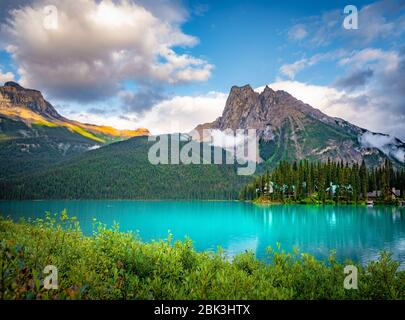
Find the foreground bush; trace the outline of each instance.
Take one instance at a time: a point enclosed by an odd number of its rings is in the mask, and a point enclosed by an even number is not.
[[[309,255],[296,253],[292,254],[269,250],[269,265],[256,259],[252,252],[242,254],[229,261],[221,251],[214,253],[205,252],[199,253],[194,250],[190,241],[172,243],[171,234],[166,241],[143,243],[134,234],[119,232],[118,227],[108,229],[100,224],[95,224],[93,235],[88,237],[83,235],[75,219],[70,219],[63,212],[57,219],[48,215],[42,221],[14,223],[5,219],[0,219],[0,299],[405,299],[405,271],[398,271],[399,263],[392,260],[389,254],[383,252],[378,260],[363,267],[357,265],[359,273],[358,282],[358,290],[346,290],[343,286],[345,275],[343,271],[345,265],[350,263],[340,264],[331,256],[328,261],[320,261]],[[59,290],[46,290],[42,284],[44,277],[43,270],[46,265],[55,265],[58,269]]]

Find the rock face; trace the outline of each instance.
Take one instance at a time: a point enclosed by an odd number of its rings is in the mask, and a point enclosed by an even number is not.
[[[256,129],[260,142],[260,155],[262,160],[270,164],[274,164],[281,160],[286,160],[290,161],[304,159],[325,161],[329,158],[338,161],[342,161],[351,163],[360,162],[364,159],[369,165],[378,165],[387,157],[394,161],[398,161],[397,157],[392,157],[391,153],[361,143],[361,137],[369,131],[351,124],[345,120],[328,116],[317,109],[295,98],[290,94],[284,91],[275,91],[267,86],[261,93],[256,92],[248,85],[240,87],[232,87],[225,106],[222,116],[213,122],[197,126],[195,130],[200,133],[204,129],[217,129],[223,131],[227,129]],[[401,148],[405,149],[405,145],[400,142]]]
[[[3,87],[0,87],[0,108],[20,106],[23,106],[34,112],[39,114],[47,118],[53,118],[63,120],[65,119],[60,115],[58,113],[51,104],[44,99],[40,91],[30,89],[26,89],[14,82],[10,81],[5,83]]]
[[[24,88],[18,84],[12,81],[6,82],[4,86],[0,88],[0,116],[6,117],[17,121],[21,121],[30,126],[33,124],[49,126],[64,127],[71,131],[98,142],[105,142],[114,141],[118,139],[126,139],[131,137],[149,135],[149,131],[143,128],[132,130],[118,130],[114,128],[106,126],[100,126],[81,123],[77,121],[70,120],[60,115],[50,103],[45,100],[41,92],[36,90]]]
[[[223,130],[228,129],[257,129],[261,138],[269,141],[277,129],[281,128],[286,121],[292,121],[297,127],[297,129],[304,130],[304,123],[310,118],[334,126],[339,126],[343,120],[333,118],[310,106],[295,98],[285,91],[275,91],[266,86],[262,93],[255,92],[248,84],[242,87],[232,87],[223,112],[222,116],[206,127]],[[352,125],[348,128],[355,133],[361,133],[362,129]]]

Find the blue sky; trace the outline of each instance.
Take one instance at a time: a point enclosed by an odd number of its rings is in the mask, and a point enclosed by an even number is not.
[[[366,48],[370,43],[364,44],[356,41],[336,39],[329,45],[312,47],[305,42],[288,41],[288,32],[292,26],[311,17],[320,16],[325,13],[336,10],[341,11],[343,21],[343,9],[348,1],[216,1],[207,5],[207,9],[203,16],[195,16],[185,24],[183,30],[187,33],[197,36],[202,42],[190,51],[196,55],[202,55],[216,66],[212,76],[203,86],[209,90],[218,90],[227,91],[233,84],[242,85],[248,83],[255,87],[276,80],[279,68],[284,64],[292,63],[304,57],[309,57],[318,53],[325,53],[339,49],[353,50]],[[298,75],[296,80],[325,85],[330,83],[344,71],[330,63],[322,63]],[[374,47],[383,48],[396,47],[384,39],[376,39],[373,43]],[[356,4],[359,10],[374,1],[351,1],[350,4]],[[201,1],[189,1],[188,6],[192,8],[198,6]],[[367,28],[364,21],[360,21],[360,28]],[[186,93],[190,87],[181,90]],[[348,33],[357,31],[348,29]],[[194,90],[201,88],[200,84]]]
[[[350,1],[358,10],[358,30],[345,30],[343,26],[345,1],[295,1],[289,0],[244,1],[240,0],[204,1],[131,0],[125,1],[76,0],[74,8],[68,0],[4,0],[0,6],[2,28],[0,35],[0,79],[4,81],[12,79],[39,90],[65,115],[82,121],[106,124],[129,128],[140,126],[152,127],[152,131],[161,132],[170,130],[167,122],[172,122],[185,132],[200,122],[211,121],[220,115],[231,86],[249,84],[255,89],[268,83],[277,89],[283,89],[330,115],[341,117],[371,130],[390,133],[405,138],[402,127],[405,119],[404,91],[403,82],[405,30],[405,1],[395,0],[371,1]],[[44,7],[52,5],[57,9],[58,27],[53,30],[44,29]],[[12,14],[8,10],[18,8]]]
[[[215,64],[215,71],[212,77],[205,85],[209,90],[228,90],[233,84],[242,85],[248,83],[257,86],[275,80],[281,65],[285,63],[291,63],[303,56],[309,56],[318,52],[323,52],[331,49],[303,47],[296,43],[287,41],[287,34],[290,27],[303,18],[321,14],[326,11],[339,9],[343,11],[345,1],[215,1],[207,6],[207,10],[202,17],[196,16],[184,25],[185,32],[195,35],[201,39],[201,43],[192,49],[194,54],[205,56]],[[303,79],[325,84],[336,76],[336,70],[329,68],[321,68],[322,77],[314,72],[301,75]],[[190,1],[188,5],[192,8],[198,5],[199,1]],[[359,1],[359,5],[371,2]],[[332,44],[331,48],[337,47]]]

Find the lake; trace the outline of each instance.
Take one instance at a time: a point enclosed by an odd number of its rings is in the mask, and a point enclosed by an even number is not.
[[[119,225],[121,230],[138,232],[143,241],[166,239],[169,229],[176,240],[182,240],[188,237],[192,239],[197,250],[216,250],[220,245],[229,257],[246,250],[251,250],[260,258],[266,258],[266,248],[270,246],[275,247],[278,241],[283,249],[290,252],[296,246],[300,251],[310,253],[319,258],[326,258],[331,250],[336,250],[337,257],[340,261],[349,258],[357,262],[364,263],[377,257],[379,252],[384,249],[392,251],[395,259],[401,262],[401,269],[405,269],[405,208],[383,206],[379,207],[345,206],[280,205],[262,206],[242,202],[174,201],[0,201],[0,214],[17,220],[21,217],[43,217],[46,210],[55,213],[67,209],[69,216],[76,216],[85,234],[91,234],[93,226],[93,217],[111,227],[115,220]]]

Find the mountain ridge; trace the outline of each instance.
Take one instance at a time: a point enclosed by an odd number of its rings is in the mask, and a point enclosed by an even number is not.
[[[100,126],[92,124],[83,123],[68,119],[59,114],[53,106],[49,102],[45,100],[41,92],[33,89],[27,89],[15,82],[9,81],[4,84],[0,89],[0,115],[16,120],[21,121],[29,125],[33,123],[41,125],[66,127],[70,131],[75,132],[98,142],[104,143],[116,139],[126,139],[132,137],[146,135],[150,134],[148,130],[144,128],[140,128],[135,130],[119,130],[109,126]]]
[[[145,137],[135,137],[127,140],[105,145],[95,150],[89,150],[62,158],[48,157],[45,162],[39,155],[37,162],[43,164],[41,168],[28,169],[22,174],[15,174],[2,179],[0,170],[0,199],[175,199],[235,199],[249,177],[237,175],[235,164],[231,165],[204,164],[152,165],[148,159],[148,152],[153,143]],[[363,160],[377,166],[387,158],[383,152],[376,148],[362,146],[358,136],[369,138],[363,144],[373,142],[366,134],[371,134],[366,130],[352,125],[348,122],[341,119],[329,117],[318,110],[296,99],[287,92],[265,89],[263,94],[254,93],[250,86],[243,88],[233,87],[222,116],[206,126],[218,130],[233,128],[254,126],[259,131],[261,163],[257,167],[257,174],[272,168],[282,160],[296,161],[302,158],[309,160],[341,160],[347,162],[359,162]],[[13,164],[18,158],[12,149],[2,153],[7,157],[4,165]],[[32,165],[33,148],[27,161],[27,166]],[[75,139],[85,139],[80,135],[76,135]],[[48,128],[47,130],[61,130],[61,128]],[[403,142],[392,140],[393,145]],[[42,140],[34,140],[35,144]],[[180,143],[190,142],[185,140]]]
[[[261,161],[274,165],[278,160],[298,160],[305,159],[325,161],[329,159],[351,163],[358,163],[365,159],[368,165],[375,166],[382,164],[386,157],[399,164],[402,160],[398,155],[405,151],[405,144],[396,137],[389,145],[377,147],[371,143],[364,143],[362,137],[366,134],[385,136],[384,134],[375,133],[359,127],[343,119],[329,116],[318,109],[297,99],[288,92],[281,90],[276,91],[267,86],[260,93],[254,91],[250,85],[232,87],[224,108],[222,115],[212,122],[199,125],[194,129],[198,134],[192,134],[193,138],[201,136],[203,141],[208,138],[201,135],[203,129],[214,129],[222,131],[229,129],[233,130],[240,129],[256,129],[260,141]]]
[[[149,135],[149,131],[145,129],[133,130],[118,130],[112,127],[87,124],[67,119],[58,113],[54,107],[45,99],[40,91],[32,89],[27,89],[15,82],[6,82],[4,86],[0,86],[0,180],[28,173],[45,168],[66,158],[118,141],[125,140],[132,137]]]

